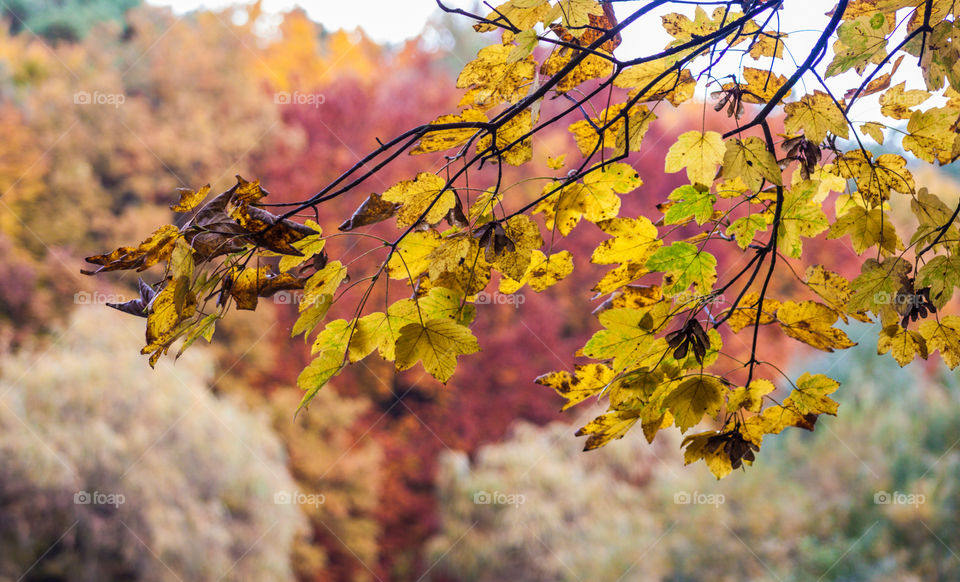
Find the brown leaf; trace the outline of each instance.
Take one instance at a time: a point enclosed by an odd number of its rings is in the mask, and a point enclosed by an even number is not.
[[[371,193],[367,199],[361,204],[349,219],[345,221],[338,227],[340,231],[350,231],[356,228],[380,222],[393,216],[396,212],[400,205],[395,203],[384,201],[379,193]]]

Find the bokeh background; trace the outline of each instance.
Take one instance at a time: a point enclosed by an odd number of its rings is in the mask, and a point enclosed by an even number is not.
[[[398,376],[379,361],[353,367],[322,391],[307,413],[292,417],[300,396],[294,377],[309,357],[303,342],[288,340],[297,309],[284,300],[262,301],[256,313],[235,313],[218,327],[215,341],[151,371],[139,352],[143,322],[103,306],[135,296],[134,276],[82,277],[82,257],[142,239],[154,226],[176,220],[169,209],[178,187],[230,188],[236,174],[261,180],[275,203],[303,199],[337,176],[383,139],[454,109],[460,95],[452,83],[459,69],[487,42],[462,21],[434,13],[411,40],[381,45],[359,29],[341,30],[296,9],[279,15],[255,5],[183,12],[134,0],[0,0],[0,523],[0,580],[361,580],[891,580],[960,580],[960,388],[957,376],[933,361],[901,369],[887,356],[876,358],[876,328],[861,323],[846,330],[860,346],[828,358],[774,339],[764,343],[795,373],[810,369],[842,380],[840,417],[824,419],[813,434],[791,429],[767,443],[755,466],[717,483],[704,466],[683,467],[679,433],[667,433],[652,446],[634,433],[600,451],[584,453],[573,432],[595,409],[560,412],[560,398],[531,380],[546,371],[573,368],[575,351],[596,328],[588,289],[600,272],[578,257],[576,273],[544,295],[529,293],[477,307],[481,353],[461,360],[455,379],[442,387],[415,370]],[[624,199],[624,214],[651,211],[679,181],[662,172],[664,154],[677,134],[700,126],[700,105],[684,111],[664,111],[633,161],[645,184]],[[379,191],[436,161],[405,156],[365,186]],[[808,264],[828,260],[842,269],[846,242],[820,239],[806,243]],[[542,173],[546,157],[577,150],[561,127],[546,136],[529,177]],[[332,231],[368,192],[323,206],[320,223]],[[600,236],[584,227],[563,246],[586,258]],[[952,169],[921,175],[936,192],[955,197]],[[791,282],[775,282],[776,295],[791,293]]]

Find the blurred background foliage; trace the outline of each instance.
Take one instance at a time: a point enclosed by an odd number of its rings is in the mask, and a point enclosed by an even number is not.
[[[138,354],[143,322],[111,312],[102,302],[133,295],[133,277],[83,278],[82,257],[139,239],[155,225],[183,219],[169,211],[177,187],[227,189],[236,175],[261,179],[273,203],[304,199],[385,138],[452,110],[459,97],[452,79],[485,41],[455,18],[437,16],[419,38],[398,46],[379,46],[360,31],[331,31],[293,10],[266,36],[259,6],[183,15],[130,0],[7,0],[0,36],[0,281],[0,579],[89,580],[218,579],[377,580],[701,580],[705,579],[954,580],[960,577],[956,555],[959,423],[955,377],[932,367],[902,371],[864,344],[829,372],[843,381],[841,413],[813,435],[785,433],[770,443],[754,468],[718,484],[702,469],[683,468],[678,438],[652,447],[631,438],[586,455],[572,433],[581,413],[559,414],[560,399],[530,381],[541,373],[573,364],[555,355],[573,353],[595,328],[587,289],[598,274],[585,263],[546,296],[527,292],[521,304],[482,304],[476,328],[484,352],[464,360],[446,388],[414,371],[399,375],[373,361],[349,370],[294,421],[296,372],[306,362],[306,346],[288,340],[296,306],[264,301],[256,313],[236,313],[218,326],[215,343],[153,373]],[[702,118],[698,112],[657,111],[662,119],[630,161],[642,169],[643,186],[624,200],[624,216],[651,211],[679,181],[661,170],[670,139]],[[324,205],[318,220],[329,233],[369,194],[408,178],[433,159],[403,158],[349,196]],[[545,157],[576,151],[565,129],[544,136],[527,178],[545,169]],[[73,494],[86,489],[125,494],[120,506],[74,505]],[[924,494],[921,506],[874,505],[873,494],[881,490]],[[563,243],[586,257],[602,236],[583,228]],[[522,504],[475,504],[480,492],[523,494]],[[673,496],[683,492],[725,496],[722,504],[676,504]],[[820,240],[807,244],[806,260],[851,251]],[[323,503],[274,503],[275,492],[322,496]],[[346,236],[330,243],[348,261],[362,254]],[[283,103],[279,95],[322,95],[321,103]],[[766,343],[806,363],[803,349]],[[935,177],[941,191],[958,190],[947,173]],[[792,291],[786,278],[772,283],[776,296]],[[533,196],[538,186],[519,186],[514,195]],[[122,96],[122,103],[96,103],[97,96]],[[810,364],[823,372],[837,359]]]

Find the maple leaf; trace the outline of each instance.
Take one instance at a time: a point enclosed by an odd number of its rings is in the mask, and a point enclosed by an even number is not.
[[[736,219],[727,227],[727,235],[734,237],[738,245],[742,249],[746,249],[755,239],[758,231],[765,230],[772,219],[769,215],[765,213],[759,214],[751,214],[747,216]]]
[[[121,247],[108,254],[92,256],[85,259],[89,263],[100,265],[99,269],[92,271],[82,270],[84,274],[90,275],[106,271],[135,269],[140,272],[145,270],[156,264],[169,258],[180,235],[180,231],[175,225],[165,225],[155,231],[152,235],[135,247]]]
[[[819,203],[815,202],[815,195],[817,191],[817,184],[810,181],[804,181],[793,186],[784,192],[777,246],[788,255],[794,258],[800,258],[802,254],[802,239],[813,237],[829,228],[828,220]]]
[[[568,276],[573,270],[573,257],[569,251],[562,251],[548,256],[536,249],[532,254],[527,270],[520,279],[516,280],[509,278],[500,279],[499,292],[503,294],[515,293],[527,283],[535,292],[541,292],[554,285]]]
[[[890,219],[881,208],[875,208],[869,211],[859,206],[853,206],[850,210],[837,219],[829,228],[828,239],[841,238],[849,233],[853,248],[857,254],[861,254],[876,244],[884,254],[891,254],[904,247]]]
[[[705,374],[698,374],[681,382],[664,396],[662,403],[673,415],[677,426],[684,432],[699,423],[704,416],[717,416],[724,402],[724,387],[719,378]]]
[[[318,336],[312,351],[315,355],[314,359],[302,370],[297,379],[297,384],[305,393],[298,406],[297,412],[306,407],[326,383],[343,369],[351,331],[351,323],[341,318],[328,323]]]
[[[836,415],[839,404],[828,396],[836,391],[839,386],[838,382],[822,374],[816,374],[804,373],[796,382],[796,386],[789,396],[783,401],[783,408],[796,410],[799,414],[827,414]]]
[[[707,190],[702,190],[687,184],[676,189],[669,195],[669,200],[674,201],[667,210],[664,217],[664,224],[674,224],[683,223],[692,216],[700,226],[713,215],[713,206],[716,201],[716,196]]]
[[[693,97],[696,86],[696,81],[688,69],[677,69],[678,56],[674,55],[668,57],[636,64],[622,71],[614,81],[615,86],[630,89],[629,97],[644,102],[650,102],[666,100],[676,107]]]
[[[957,109],[946,107],[942,108],[932,108],[926,111],[913,111],[907,126],[908,135],[903,138],[902,145],[904,149],[911,152],[921,159],[930,163],[948,164],[960,157],[960,136],[955,129],[960,113]]]
[[[925,360],[928,356],[927,343],[921,333],[903,328],[898,324],[893,324],[883,328],[879,333],[877,351],[878,355],[890,353],[901,367],[910,363],[919,354]]]
[[[553,372],[539,376],[535,379],[536,383],[554,390],[566,400],[560,411],[566,410],[573,406],[602,391],[615,379],[615,373],[610,368],[601,364],[588,364],[576,366],[574,374],[566,371]]]
[[[930,297],[933,305],[939,309],[944,307],[953,296],[955,287],[960,286],[960,256],[954,255],[946,256],[937,254],[918,270],[916,284],[918,288],[930,287]]]
[[[493,155],[507,163],[514,166],[520,166],[532,159],[532,141],[529,137],[521,139],[524,135],[528,135],[532,131],[534,122],[532,112],[528,110],[519,113],[502,126],[496,133],[496,141],[493,153],[487,155]],[[492,137],[488,134],[482,137],[477,143],[477,153],[483,152],[491,147]]]
[[[455,195],[446,185],[446,181],[433,173],[423,172],[418,174],[414,180],[403,181],[391,187],[383,193],[382,200],[391,203],[401,204],[397,216],[398,227],[412,226],[422,220],[429,224],[435,224],[441,221],[455,204]]]
[[[156,295],[151,302],[147,318],[146,335],[146,346],[141,350],[141,354],[150,354],[149,363],[152,368],[162,354],[166,353],[173,342],[185,332],[189,324],[189,319],[195,314],[197,303],[196,296],[190,287],[189,277],[181,276],[176,278],[168,278],[164,286]]]
[[[585,451],[597,449],[607,444],[611,441],[622,438],[640,419],[640,410],[616,410],[605,413],[593,420],[578,430],[574,435],[579,436],[585,436],[589,435],[584,447]]]
[[[476,339],[467,327],[445,318],[433,318],[420,323],[411,323],[403,327],[396,342],[396,366],[398,371],[410,368],[418,361],[422,361],[425,370],[442,383],[446,383],[453,374],[458,356],[469,354],[479,351],[479,346]]]
[[[749,386],[743,387],[739,387],[732,392],[728,398],[727,403],[727,411],[741,409],[756,413],[761,412],[762,404],[762,398],[776,389],[773,383],[765,379],[755,379],[750,382]]]
[[[776,321],[776,314],[781,305],[779,301],[768,297],[764,297],[762,307],[759,307],[760,294],[756,292],[748,292],[742,297],[738,306],[729,313],[729,317],[726,321],[733,332],[738,333],[746,327],[756,325],[758,318],[758,307],[761,312],[759,322],[761,326]]]
[[[723,163],[722,176],[727,177],[740,177],[752,191],[758,192],[764,179],[776,185],[782,185],[781,171],[772,153],[766,149],[766,144],[758,137],[749,137],[742,140],[738,139],[727,140]]]
[[[937,320],[929,320],[922,322],[919,328],[920,335],[925,339],[929,349],[939,351],[942,359],[951,370],[960,365],[960,317],[953,315],[948,315]]]
[[[847,138],[849,134],[847,121],[843,112],[828,94],[816,90],[813,94],[806,95],[797,101],[786,104],[784,109],[786,113],[784,124],[786,131],[792,134],[803,132],[807,139],[815,143],[821,143],[829,133],[842,138]]]
[[[921,90],[904,90],[905,82],[902,82],[888,89],[880,98],[881,114],[894,119],[910,119],[912,115],[910,108],[919,105],[928,99],[931,95],[929,92]]]
[[[855,345],[843,331],[832,327],[838,317],[836,311],[825,305],[814,301],[804,301],[799,303],[791,301],[781,303],[776,316],[778,322],[785,334],[820,350],[832,352],[836,349],[845,349]]]
[[[635,218],[614,218],[596,223],[598,227],[613,238],[602,242],[592,253],[591,262],[598,264],[635,263],[643,265],[646,261],[663,243],[658,237],[657,229],[648,218],[642,216]]]
[[[190,211],[206,198],[212,187],[208,184],[195,191],[189,188],[178,188],[177,191],[180,196],[179,202],[169,208],[174,211],[182,213]]]
[[[695,285],[697,290],[700,294],[705,295],[710,291],[717,279],[716,268],[717,262],[715,256],[699,249],[695,245],[680,241],[672,243],[669,247],[661,247],[646,262],[647,269],[664,273],[664,284],[663,289],[665,294],[674,295],[686,291],[691,285]]]
[[[668,316],[666,303],[662,302],[645,309],[632,309],[628,308],[612,309],[600,313],[598,319],[605,329],[596,332],[583,347],[583,354],[596,360],[611,360],[613,369],[619,371],[630,368],[654,365],[661,359],[668,349],[666,341],[653,337]]]
[[[665,159],[665,172],[674,173],[686,168],[686,172],[691,183],[711,184],[716,176],[718,166],[722,163],[726,151],[720,134],[716,132],[689,131],[680,135],[677,140],[669,149]]]
[[[460,106],[472,106],[482,109],[488,109],[504,102],[515,103],[525,96],[528,91],[528,82],[535,77],[535,63],[532,56],[512,63],[507,62],[513,49],[512,45],[495,44],[480,49],[477,58],[464,66],[457,79],[456,86],[460,88],[469,88],[470,90],[460,102]]]

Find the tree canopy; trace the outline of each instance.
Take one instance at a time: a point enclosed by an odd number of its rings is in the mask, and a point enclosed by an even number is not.
[[[613,3],[593,0],[509,0],[483,15],[444,6],[491,39],[455,80],[463,95],[452,112],[381,141],[332,181],[297,202],[271,203],[261,182],[238,177],[235,187],[211,197],[211,188],[181,189],[171,209],[183,216],[134,244],[88,258],[95,272],[154,269],[154,279],[140,282],[140,298],[114,307],[146,318],[146,346],[151,366],[178,343],[177,356],[200,338],[211,341],[217,323],[232,309],[253,310],[262,297],[295,292],[299,317],[291,332],[311,343],[313,359],[299,375],[303,408],[346,366],[377,354],[401,371],[418,366],[443,383],[453,378],[459,359],[483,348],[470,326],[491,297],[544,292],[589,262],[609,268],[592,286],[600,329],[573,357],[583,358],[573,371],[552,372],[536,379],[573,404],[606,397],[610,409],[578,430],[588,450],[604,446],[637,426],[651,443],[664,427],[679,427],[686,462],[704,461],[718,478],[753,462],[765,438],[791,427],[813,430],[820,414],[836,415],[838,382],[821,373],[786,377],[765,340],[778,334],[829,353],[855,346],[837,321],[879,321],[878,351],[903,365],[937,351],[950,368],[960,363],[960,316],[948,314],[955,285],[960,282],[957,218],[960,206],[918,184],[907,164],[949,165],[960,155],[960,54],[954,42],[959,8],[943,0],[839,0],[800,55],[792,51],[794,32],[781,29],[782,0],[713,2],[648,1],[614,13]],[[646,135],[668,108],[701,111],[702,127],[677,136],[660,168],[637,162]],[[621,202],[652,172],[685,173],[688,182],[653,201],[648,212],[621,217]],[[672,38],[661,51],[629,58],[615,56],[623,38],[658,25]],[[357,210],[332,234],[318,225],[326,202],[345,197],[356,198]],[[421,171],[382,189],[376,179],[385,168],[406,154],[424,156]],[[545,156],[547,128],[565,126],[580,155],[575,158]],[[563,249],[565,238],[590,227],[605,235],[588,257]],[[805,241],[832,240],[834,264],[804,264]],[[909,206],[911,221],[893,220],[893,207]],[[514,173],[539,163],[538,180]],[[883,141],[902,135],[903,156]]]

